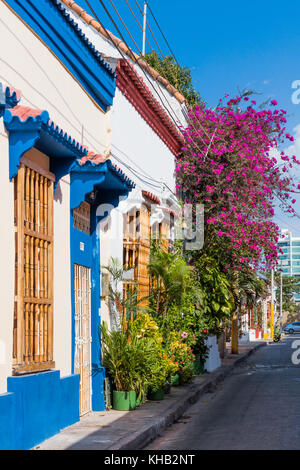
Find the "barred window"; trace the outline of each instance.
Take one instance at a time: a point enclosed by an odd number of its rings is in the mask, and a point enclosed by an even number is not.
[[[13,356],[13,374],[27,373],[45,370],[55,367],[53,360],[53,183],[55,179],[54,175],[38,166],[26,158],[26,165],[22,163],[15,181],[15,298],[14,321]]]

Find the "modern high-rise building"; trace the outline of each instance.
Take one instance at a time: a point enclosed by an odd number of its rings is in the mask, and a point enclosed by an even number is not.
[[[293,237],[291,232],[288,231],[288,229],[283,229],[281,232],[281,237],[278,242],[279,246],[283,252],[282,254],[279,254],[279,263],[282,268],[283,276],[293,276],[300,279],[300,237]],[[294,297],[296,302],[300,302],[300,294],[295,294]]]

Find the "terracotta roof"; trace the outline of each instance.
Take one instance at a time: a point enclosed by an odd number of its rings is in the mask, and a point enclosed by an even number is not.
[[[83,157],[78,160],[80,165],[82,166],[86,165],[90,165],[94,167],[104,163],[107,163],[110,169],[122,180],[130,187],[133,188],[136,186],[135,182],[126,175],[117,165],[112,163],[111,160],[99,154],[95,154],[95,153],[90,151],[87,155]]]
[[[87,156],[81,158],[79,161],[80,164],[83,165],[88,161],[89,161],[97,165],[101,163],[105,162],[106,158],[103,156],[99,154],[95,154],[94,152],[90,151],[89,151]]]
[[[130,58],[135,62],[137,61],[142,68],[155,80],[161,83],[169,92],[172,95],[182,104],[185,102],[185,97],[172,85],[153,68],[142,58],[137,54],[132,51],[127,47],[125,43],[108,30],[104,29],[98,21],[97,21],[75,2],[71,0],[61,0],[66,6],[72,10],[80,17],[90,26],[91,26],[100,33],[107,39],[112,42],[118,48]]]
[[[19,105],[18,105],[11,109],[10,108],[10,113],[14,116],[19,118],[21,122],[25,122],[27,119],[31,119],[35,118],[39,116],[43,113],[43,110],[38,109],[34,109],[32,108]]]
[[[144,81],[137,73],[128,60],[120,59],[116,68],[117,74],[117,78],[116,82],[118,87],[129,102],[133,105],[143,118],[174,154],[176,157],[184,142],[184,137],[169,117],[166,112],[150,91],[144,82]]]
[[[155,203],[156,204],[160,205],[161,203],[160,199],[157,196],[150,192],[146,191],[143,190],[142,192],[142,196],[146,199],[148,199]]]

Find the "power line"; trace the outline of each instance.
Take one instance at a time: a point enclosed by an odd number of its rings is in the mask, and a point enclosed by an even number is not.
[[[128,4],[128,0],[125,0],[126,3],[130,11],[134,18],[141,30],[143,33],[143,28],[138,20],[129,3]],[[154,51],[146,35],[146,40],[151,50],[151,52],[155,52]]]
[[[166,106],[160,95],[149,78],[145,71],[136,58],[131,48],[130,48],[121,32],[102,0],[99,0],[106,13],[120,35],[123,41],[128,48],[130,55],[142,71],[146,78],[157,95],[163,106],[171,118],[181,135],[183,135],[182,131]],[[84,0],[106,33],[112,43],[117,49],[124,60],[127,60],[124,54],[117,44],[116,44],[108,30],[106,29],[93,8],[91,6],[88,0]],[[169,107],[172,111],[176,117],[177,120],[178,118],[173,108],[170,104],[158,82],[156,82],[159,88]],[[145,90],[151,98],[150,92],[146,89],[144,84],[139,77],[137,77],[139,82]],[[193,142],[200,152],[202,152],[197,143],[192,138]],[[207,136],[209,137],[205,129],[200,125]],[[183,114],[184,116],[184,110],[182,109]],[[196,130],[193,124],[192,125],[194,128]],[[187,121],[189,119],[185,118]],[[201,138],[202,142],[204,140]]]
[[[105,5],[103,0],[99,0],[106,13],[120,35],[123,41],[127,47],[130,54],[134,61],[140,68],[153,89],[158,96],[163,106],[164,107],[179,131],[182,135],[181,129],[180,128],[162,99],[160,95],[144,70],[139,63],[135,56],[135,55],[130,47],[127,43],[123,35]],[[88,0],[84,0],[104,30],[114,46],[115,46],[125,61],[126,59],[124,54],[119,47],[112,38],[111,35],[100,20],[98,16],[94,10],[91,6]],[[177,118],[176,114],[162,90],[158,82],[157,83],[159,88],[170,108],[176,117]],[[145,87],[143,83],[138,76],[138,80],[149,96],[151,96],[149,92]]]
[[[131,39],[135,45],[140,54],[142,54],[140,49],[136,43],[130,32],[127,27],[119,13],[116,7],[115,6],[114,2],[111,0],[109,0],[111,4],[119,18],[126,30]]]
[[[164,55],[160,48],[158,43],[155,37],[149,24],[147,20],[146,19],[146,23],[153,38],[155,42],[162,57],[164,58]],[[143,15],[143,13],[137,1],[138,0],[135,0],[135,2],[139,9],[142,15]]]
[[[120,35],[123,41],[127,47],[130,54],[134,61],[139,67],[154,90],[163,106],[174,123],[180,133],[184,137],[182,131],[166,106],[160,95],[149,78],[145,71],[136,58],[131,48],[130,48],[120,30],[109,12],[104,4],[102,0],[99,0],[106,13]],[[115,42],[109,32],[105,27],[99,18],[95,11],[91,6],[88,0],[85,0],[85,2],[88,6],[101,26],[112,43],[116,48],[124,60],[127,60],[123,52]],[[156,82],[161,92],[173,113],[178,118],[174,110],[170,104],[158,82]],[[137,76],[139,82],[149,96],[152,98],[149,91],[145,86],[139,76]],[[203,152],[198,146],[197,141],[196,143],[192,137],[193,142],[200,152]],[[202,128],[206,135],[209,137],[205,129],[199,124]],[[196,129],[192,122],[192,125],[196,131]],[[183,116],[184,114],[183,110],[182,108]],[[181,127],[183,127],[182,124],[181,122]],[[202,142],[204,140],[201,138]]]
[[[169,50],[171,54],[175,60],[178,66],[179,66],[179,64],[165,36],[161,29],[155,16],[150,6],[149,1],[148,4],[148,8],[159,30],[166,43]]]

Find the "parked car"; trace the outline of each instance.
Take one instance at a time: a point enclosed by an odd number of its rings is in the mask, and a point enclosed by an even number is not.
[[[296,332],[300,332],[300,322],[291,322],[293,323],[289,323],[285,325],[284,324],[283,330],[284,332],[292,334]]]

